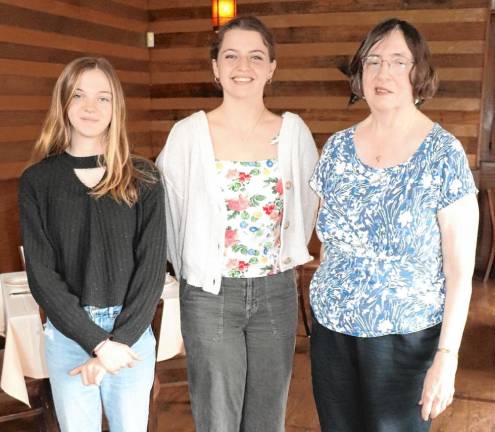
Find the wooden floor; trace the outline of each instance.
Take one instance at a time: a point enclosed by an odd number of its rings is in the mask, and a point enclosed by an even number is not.
[[[460,364],[457,378],[455,400],[451,407],[433,423],[432,432],[495,432],[495,280],[485,285],[475,281],[470,314],[460,355]],[[308,339],[302,336],[304,328],[300,325],[295,358],[287,412],[286,432],[316,432],[320,430],[312,396],[308,348]],[[187,386],[165,387],[161,388],[159,427],[160,432],[193,432],[194,428],[191,415]],[[185,373],[183,360],[173,360],[159,363],[159,370],[162,383],[184,378]],[[37,430],[35,421],[19,422],[0,426],[1,432],[33,432]],[[7,400],[5,395],[0,394],[0,406]]]
[[[433,422],[432,432],[495,432],[495,280],[485,285],[475,281],[470,313],[460,354],[455,397],[454,402],[443,415]],[[310,374],[310,367],[307,338],[300,336],[297,341],[295,360],[287,410],[286,432],[316,432],[320,430],[312,393]],[[194,426],[192,421],[187,388],[162,388],[161,393],[162,406],[159,419],[160,431],[194,432]],[[299,334],[303,335],[303,326],[299,325]]]

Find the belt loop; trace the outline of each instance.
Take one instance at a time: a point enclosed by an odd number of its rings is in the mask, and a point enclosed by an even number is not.
[[[84,308],[90,319],[92,320],[94,319],[93,312],[93,307],[91,306],[85,306]]]

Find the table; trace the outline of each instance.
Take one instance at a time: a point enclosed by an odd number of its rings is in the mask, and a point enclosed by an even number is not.
[[[40,379],[48,377],[44,356],[44,345],[43,330],[37,305],[29,291],[25,272],[16,272],[0,274],[0,335],[6,336],[3,367],[0,386],[6,393],[30,406],[24,376]],[[162,295],[164,303],[160,337],[158,344],[157,362],[185,353],[180,328],[179,283],[172,277],[168,276]]]

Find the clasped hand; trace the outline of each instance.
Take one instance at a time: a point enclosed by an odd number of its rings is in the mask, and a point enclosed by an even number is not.
[[[99,385],[106,372],[116,374],[122,367],[133,367],[135,361],[140,361],[139,357],[131,348],[124,344],[112,341],[108,341],[97,351],[97,357],[89,359],[88,361],[70,371],[69,374],[73,376],[80,374],[84,385]]]
[[[81,380],[85,386],[91,385],[95,385],[99,386],[104,376],[107,371],[102,365],[98,358],[91,358],[85,363],[75,368],[69,372],[69,376],[75,376],[79,374],[81,375]]]

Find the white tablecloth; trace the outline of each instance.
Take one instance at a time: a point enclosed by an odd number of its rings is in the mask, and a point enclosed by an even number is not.
[[[29,405],[29,400],[24,379],[25,376],[33,378],[47,378],[47,371],[44,356],[44,339],[38,306],[29,292],[25,272],[0,274],[0,334],[6,335],[3,370],[0,382],[0,387],[11,396]],[[157,360],[162,361],[184,353],[184,348],[180,328],[179,284],[174,278],[168,278],[162,296],[164,304]],[[24,278],[25,283],[21,283]]]

